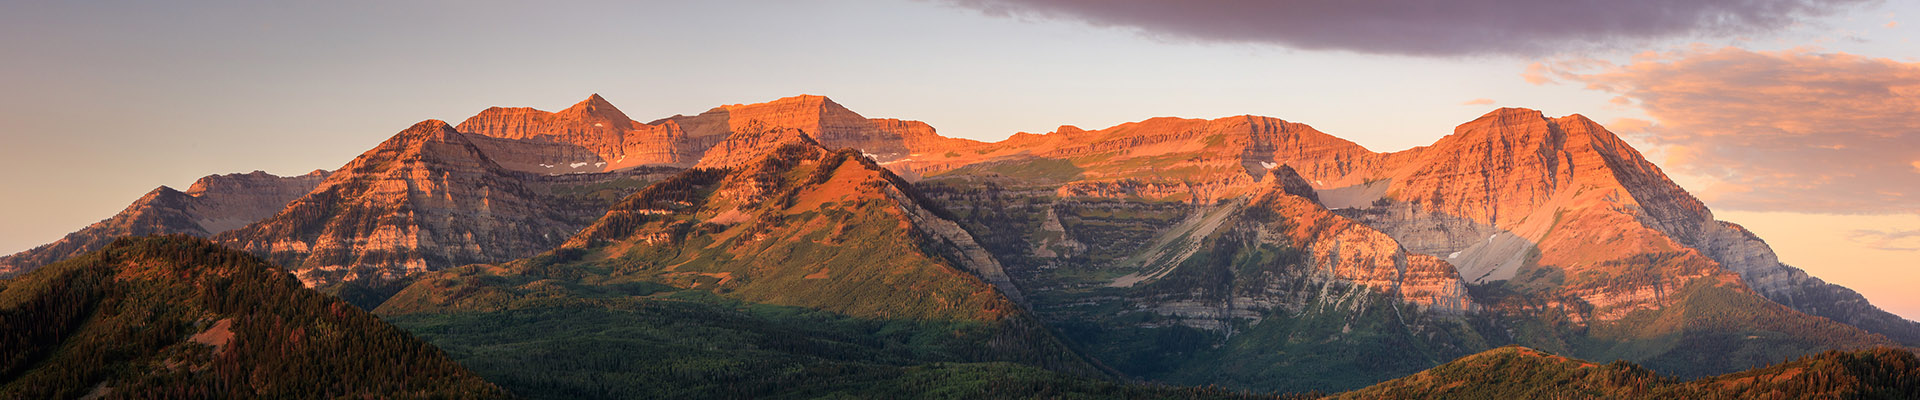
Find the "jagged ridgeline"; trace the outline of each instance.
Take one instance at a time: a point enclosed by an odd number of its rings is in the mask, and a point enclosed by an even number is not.
[[[460,366],[437,349],[343,301],[302,287],[291,275],[255,257],[196,238],[176,235],[120,239],[103,248],[0,283],[0,398],[79,398],[86,395],[108,398],[425,398],[501,398],[506,393]]]
[[[1888,345],[1915,332],[1913,323],[1861,304],[1856,295],[1779,263],[1757,238],[1719,220],[1624,142],[1583,116],[1548,118],[1533,110],[1501,109],[1466,124],[1432,146],[1379,154],[1297,123],[1249,116],[1204,120],[1160,118],[1090,132],[1072,127],[947,152],[948,157],[973,162],[913,163],[924,177],[917,185],[983,241],[1030,298],[1033,310],[1096,358],[1134,376],[1177,383],[1285,390],[1341,390],[1359,387],[1502,344],[1518,343],[1595,359],[1627,359],[1667,373],[1695,376],[1727,373],[1826,349]]]

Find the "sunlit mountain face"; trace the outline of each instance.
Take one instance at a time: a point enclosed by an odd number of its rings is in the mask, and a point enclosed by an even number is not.
[[[165,188],[61,243],[11,258],[49,257],[49,248],[89,255],[131,221],[156,220],[148,230],[210,237],[224,252],[267,266],[296,285],[338,296],[417,336],[509,393],[540,397],[588,393],[602,381],[624,383],[606,396],[910,393],[990,379],[1022,383],[984,388],[988,394],[1039,394],[1049,382],[1073,385],[1072,393],[1221,396],[1359,389],[1415,397],[1457,392],[1398,384],[1464,363],[1548,353],[1632,362],[1598,390],[1657,397],[1662,393],[1745,393],[1782,387],[1719,389],[1687,380],[1737,373],[1828,350],[1887,349],[1824,355],[1801,363],[1867,363],[1847,373],[1912,372],[1900,355],[1917,335],[1913,323],[1879,310],[1854,293],[1781,263],[1760,238],[1734,224],[1714,220],[1711,211],[1621,138],[1582,115],[1551,118],[1531,109],[1503,108],[1461,125],[1433,145],[1382,154],[1296,122],[1254,115],[1207,120],[1161,118],[1090,131],[1071,127],[991,143],[942,137],[922,122],[866,118],[822,96],[798,96],[640,124],[597,95],[559,113],[494,107],[458,126],[431,119],[410,127],[333,172],[285,179],[263,174],[207,177],[203,183],[244,178],[277,194],[281,211],[199,205],[223,184],[208,183],[174,201]],[[606,144],[698,154],[621,166],[624,150]],[[1897,379],[1820,388],[1827,394],[1906,384]],[[158,262],[192,266],[208,261],[161,252]],[[35,343],[72,343],[74,331],[54,330]],[[237,221],[238,228],[208,233],[207,221]],[[50,273],[22,264],[20,282]]]
[[[0,398],[86,398],[985,399],[1920,398],[1919,270],[1908,268],[1920,241],[1920,63],[1909,38],[1920,36],[1920,4],[1858,0],[1490,1],[1100,2],[1041,0],[466,4],[207,4],[194,0],[149,4],[53,3],[0,6],[0,41],[0,195]]]

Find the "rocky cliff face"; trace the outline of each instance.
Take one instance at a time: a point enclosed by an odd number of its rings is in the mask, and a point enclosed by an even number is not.
[[[290,201],[307,193],[319,184],[329,173],[324,170],[316,170],[303,175],[287,177],[279,177],[260,171],[243,174],[216,175],[200,178],[183,193],[194,199],[193,221],[209,234],[215,234],[238,228],[276,213]]]
[[[899,133],[883,130],[872,121],[824,97],[803,95],[758,104],[721,106],[695,116],[675,116],[662,121],[673,121],[684,127],[692,136],[709,137],[714,136],[727,137],[737,132],[749,132],[775,128],[795,129],[804,132],[829,148],[856,148],[873,155],[877,160],[888,161],[905,157],[910,153]],[[897,122],[889,126],[899,127]]]
[[[339,169],[314,189],[265,220],[216,236],[216,240],[262,256],[295,272],[309,286],[354,281],[376,283],[396,281],[412,273],[471,263],[504,261],[531,255],[558,245],[580,225],[552,206],[553,201],[523,183],[519,176],[494,163],[475,143],[442,121],[428,120],[408,128]]]
[[[1150,273],[1143,282],[1128,282],[1128,286],[1142,286],[1135,304],[1182,320],[1185,325],[1206,329],[1227,329],[1239,318],[1256,323],[1275,314],[1296,315],[1309,309],[1375,294],[1444,314],[1461,315],[1476,309],[1463,281],[1451,266],[1437,258],[1407,251],[1388,235],[1325,210],[1312,196],[1311,188],[1289,168],[1283,167],[1271,175],[1270,182],[1220,228],[1200,242],[1200,250],[1180,260],[1172,260],[1171,269]]]
[[[1386,177],[1385,202],[1369,204],[1370,210],[1353,214],[1426,254],[1447,258],[1473,283],[1507,280],[1528,266],[1551,265],[1575,275],[1586,272],[1611,274],[1608,264],[1637,255],[1670,252],[1682,247],[1660,230],[1665,222],[1704,212],[1705,207],[1666,180],[1664,175],[1619,139],[1580,115],[1549,120],[1533,110],[1501,109],[1463,125],[1433,146],[1411,150],[1373,174]],[[1656,308],[1661,305],[1637,303],[1654,299],[1598,288],[1585,288],[1592,300],[1623,310],[1639,307]],[[1676,287],[1709,271],[1670,271],[1657,286]],[[1602,312],[1601,316],[1621,316],[1624,312]]]
[[[690,142],[675,124],[650,125],[638,123],[595,93],[587,99],[559,112],[549,112],[523,107],[506,108],[498,107],[489,108],[459,124],[455,130],[499,140],[475,140],[501,165],[514,170],[550,174],[609,171],[644,165],[690,165],[698,160],[702,149],[697,141]]]
[[[270,216],[291,201],[315,187],[327,173],[322,170],[317,170],[305,175],[289,177],[279,177],[260,171],[242,174],[211,175],[197,180],[185,193],[165,186],[154,189],[114,216],[67,235],[58,241],[0,259],[0,277],[22,273],[40,266],[101,248],[119,237],[171,233],[205,237],[230,230]]]
[[[803,133],[829,148],[857,148],[884,164],[909,160],[922,153],[937,153],[978,143],[973,141],[939,136],[932,127],[922,122],[891,119],[868,119],[824,97],[807,95],[784,98],[765,103],[726,105],[692,116],[675,116],[646,123],[633,121],[597,94],[559,113],[526,108],[490,108],[458,125],[457,130],[498,140],[475,140],[503,166],[520,171],[554,174],[609,171],[645,165],[690,166],[700,163],[714,146],[727,142],[738,134],[755,134],[769,130],[787,129]],[[914,175],[904,164],[893,168],[902,174]]]
[[[1415,251],[1446,258],[1472,283],[1507,281],[1523,270],[1545,265],[1572,276],[1587,274],[1616,275],[1622,266],[1642,263],[1637,257],[1675,258],[1674,267],[1642,278],[1656,280],[1633,287],[1602,285],[1567,289],[1601,311],[1583,317],[1614,319],[1631,311],[1664,307],[1677,299],[1658,295],[1673,292],[1691,280],[1736,273],[1742,285],[1777,302],[1814,315],[1831,318],[1907,341],[1920,339],[1920,327],[1867,305],[1850,291],[1841,291],[1792,267],[1780,264],[1765,244],[1736,225],[1714,220],[1709,210],[1628,145],[1596,123],[1579,115],[1550,119],[1531,109],[1501,109],[1468,123],[1434,145],[1380,156],[1376,169],[1355,172],[1364,183],[1330,190],[1354,208],[1345,212],[1387,232]]]

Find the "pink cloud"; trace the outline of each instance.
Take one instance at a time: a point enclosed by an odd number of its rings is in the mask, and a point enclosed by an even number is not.
[[[1529,64],[1521,75],[1524,80],[1528,83],[1536,85],[1542,85],[1557,82],[1550,78],[1553,73],[1546,63],[1537,62]]]
[[[1471,106],[1478,105],[1490,105],[1495,104],[1494,100],[1486,98],[1478,98],[1463,102],[1462,105],[1467,105]]]
[[[1710,194],[1715,207],[1744,210],[1843,213],[1887,213],[1920,211],[1920,174],[1913,173],[1913,160],[1920,159],[1920,64],[1839,53],[1816,53],[1811,51],[1755,52],[1734,48],[1693,48],[1688,50],[1638,55],[1627,65],[1573,66],[1557,63],[1546,66],[1558,80],[1585,83],[1587,87],[1629,98],[1659,123],[1645,128],[1645,140],[1662,147],[1668,155],[1666,167],[1687,174],[1704,176],[1724,187],[1740,189]]]

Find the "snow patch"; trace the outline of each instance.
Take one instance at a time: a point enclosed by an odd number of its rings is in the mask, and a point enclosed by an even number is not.
[[[604,124],[602,123],[594,123],[593,126],[596,127],[604,127]]]
[[[1451,253],[1448,258],[1450,259],[1457,258],[1461,255],[1462,251],[1457,251]]]
[[[569,164],[571,168],[579,168],[589,164],[586,162],[577,162]]]
[[[552,168],[556,167],[554,165],[546,164],[537,164],[545,168]]]
[[[1271,170],[1277,168],[1278,164],[1271,162],[1260,162],[1260,164],[1263,168]]]
[[[594,164],[597,167],[603,167],[608,163],[604,162],[598,162]]]

